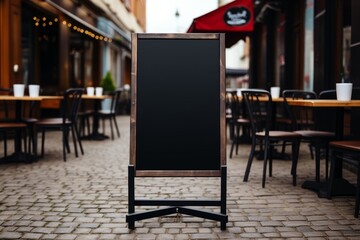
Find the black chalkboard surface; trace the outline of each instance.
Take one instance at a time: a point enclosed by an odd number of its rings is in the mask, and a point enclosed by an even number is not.
[[[225,144],[225,132],[224,93],[224,46],[222,34],[133,34],[133,42],[132,91],[133,104],[132,108],[131,153],[130,161],[135,167],[136,173],[143,172],[143,175],[158,176],[174,175],[195,176],[202,176],[219,175],[221,165],[226,165]]]

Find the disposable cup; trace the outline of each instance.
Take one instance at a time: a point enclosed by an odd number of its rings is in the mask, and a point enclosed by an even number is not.
[[[96,96],[102,96],[103,92],[103,88],[101,87],[97,87],[96,86],[95,91]]]
[[[14,96],[16,97],[20,97],[24,96],[25,85],[23,84],[14,84],[13,86]]]
[[[280,94],[280,87],[272,87],[271,86],[270,91],[272,98],[279,98]]]
[[[349,101],[351,100],[352,90],[352,83],[337,83],[336,86],[336,90],[337,100],[342,101]]]
[[[94,87],[87,87],[87,95],[90,96],[94,96]]]
[[[41,86],[32,84],[30,85],[29,86],[29,96],[32,97],[38,97],[39,95],[40,87]]]

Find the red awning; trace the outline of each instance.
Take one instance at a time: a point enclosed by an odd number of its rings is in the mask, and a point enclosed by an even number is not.
[[[187,32],[195,32],[204,33],[208,32],[215,33],[219,32],[225,34],[226,47],[230,47],[241,39],[245,38],[253,29],[254,20],[253,7],[253,0],[236,0],[234,1],[206,14],[194,19],[190,27]]]

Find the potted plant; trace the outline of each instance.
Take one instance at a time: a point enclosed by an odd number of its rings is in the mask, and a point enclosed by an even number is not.
[[[112,75],[110,71],[107,71],[106,75],[104,77],[101,81],[100,85],[103,89],[103,91],[105,95],[108,94],[116,89],[116,86],[113,79]],[[102,109],[105,110],[110,110],[111,106],[111,99],[109,98],[102,100]]]
[[[106,75],[104,77],[101,81],[100,85],[103,89],[104,93],[106,94],[115,90],[116,88],[116,86],[113,79],[112,75],[110,71],[107,71]]]

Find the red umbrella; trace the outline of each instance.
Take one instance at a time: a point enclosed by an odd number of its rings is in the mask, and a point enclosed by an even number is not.
[[[245,38],[253,29],[254,20],[253,5],[253,0],[236,0],[234,1],[206,14],[194,19],[192,23],[187,32],[212,33],[216,32],[225,33],[225,44],[227,48],[233,45],[241,39]]]

